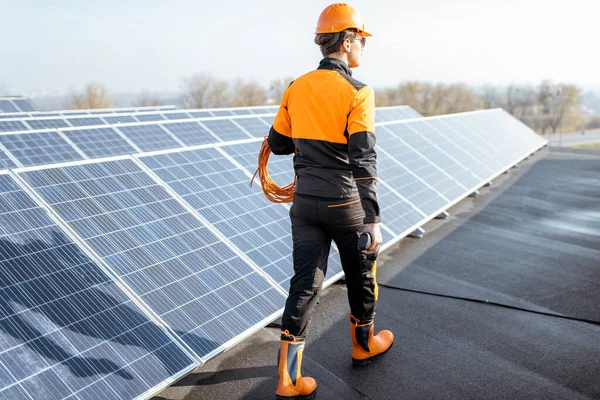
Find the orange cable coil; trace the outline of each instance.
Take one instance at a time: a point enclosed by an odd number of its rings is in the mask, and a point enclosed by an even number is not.
[[[268,162],[271,150],[266,137],[260,149],[258,157],[258,167],[254,174],[250,184],[252,185],[257,174],[258,174],[263,192],[268,200],[275,203],[288,203],[293,201],[296,185],[296,177],[293,182],[283,187],[278,186],[269,175],[268,168]]]

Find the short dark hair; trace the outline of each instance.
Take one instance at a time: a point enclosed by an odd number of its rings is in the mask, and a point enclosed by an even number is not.
[[[340,47],[345,40],[349,38],[352,42],[356,39],[357,31],[354,29],[347,29],[341,32],[335,33],[316,34],[314,41],[320,48],[321,52],[324,57],[328,57],[330,55],[339,51]]]

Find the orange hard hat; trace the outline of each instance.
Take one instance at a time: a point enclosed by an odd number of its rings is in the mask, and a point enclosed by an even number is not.
[[[355,8],[345,3],[337,3],[329,6],[322,12],[319,18],[315,34],[319,34],[334,33],[343,31],[347,29],[354,28],[365,37],[373,36],[364,30],[364,21],[362,17]]]

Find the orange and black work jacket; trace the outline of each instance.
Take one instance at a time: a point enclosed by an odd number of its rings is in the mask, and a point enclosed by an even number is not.
[[[324,58],[317,69],[308,73],[295,80],[285,91],[280,107],[269,133],[268,142],[273,154],[292,154],[295,150],[294,165],[297,178],[296,194],[336,199],[349,199],[359,197],[365,214],[364,223],[373,223],[381,221],[377,195],[377,178],[374,127],[374,92],[371,88],[353,78],[351,70],[345,62],[331,58]]]

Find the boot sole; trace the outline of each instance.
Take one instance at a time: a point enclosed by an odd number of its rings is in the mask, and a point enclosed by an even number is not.
[[[294,396],[288,397],[290,396],[284,396],[276,395],[276,400],[311,400],[316,399],[316,388],[313,392],[307,395],[302,395]]]
[[[395,342],[395,339],[394,341],[386,351],[385,351],[372,357],[362,360],[360,360],[352,358],[352,366],[355,367],[361,367],[366,365],[380,358],[386,354],[393,346]]]

